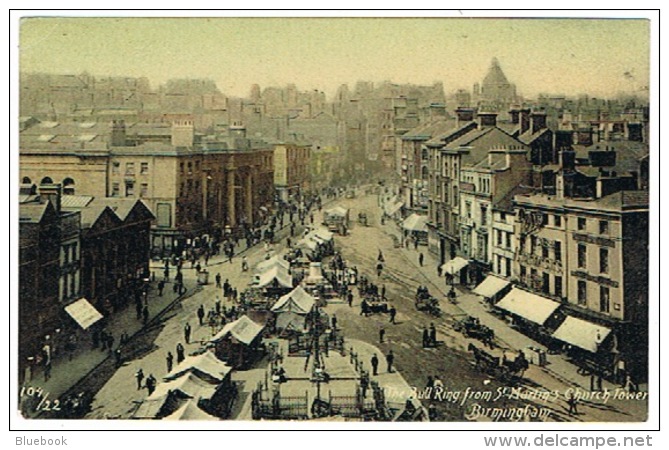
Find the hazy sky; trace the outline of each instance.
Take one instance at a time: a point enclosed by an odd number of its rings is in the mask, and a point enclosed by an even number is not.
[[[94,75],[147,76],[154,87],[170,78],[208,78],[214,80],[224,94],[246,96],[253,82],[262,87],[295,83],[300,90],[321,89],[331,96],[340,84],[361,80],[424,84],[442,81],[447,92],[459,88],[469,89],[483,78],[493,57],[497,57],[509,81],[517,85],[519,93],[530,97],[540,92],[575,94],[585,92],[598,96],[614,95],[620,91],[639,91],[649,84],[649,22],[645,20],[413,18],[407,19],[375,18],[246,18],[23,18],[20,31],[20,64],[23,71],[79,74],[85,70]]]

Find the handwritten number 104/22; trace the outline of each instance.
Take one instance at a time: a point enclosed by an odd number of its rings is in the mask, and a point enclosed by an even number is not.
[[[52,400],[54,401],[48,399],[50,393],[46,392],[44,396],[40,400],[38,404],[35,409],[38,411],[42,410],[47,411],[60,411],[60,402],[58,399]],[[43,390],[42,388],[27,387],[29,388],[22,387],[20,395],[21,397],[28,396],[26,397],[38,398],[42,396]]]

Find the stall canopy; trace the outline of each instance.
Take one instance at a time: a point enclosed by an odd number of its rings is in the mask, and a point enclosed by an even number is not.
[[[65,307],[65,311],[85,330],[101,319],[103,318],[102,314],[84,298],[82,298]]]
[[[503,279],[497,277],[493,275],[488,275],[485,280],[476,287],[473,292],[483,297],[490,298],[494,297],[496,295],[510,284],[509,282]]]
[[[203,380],[191,372],[187,372],[179,377],[163,383],[159,383],[156,387],[156,390],[146,399],[151,400],[160,398],[169,394],[169,392],[177,392],[186,397],[197,399],[210,399],[216,391],[217,387]]]
[[[168,414],[172,411],[176,410],[185,403],[188,399],[183,397],[179,392],[170,392],[169,393],[158,398],[146,399],[141,403],[133,414],[133,418],[138,419],[154,419],[161,415]]]
[[[257,264],[256,269],[257,272],[264,272],[272,267],[277,266],[281,266],[286,270],[290,269],[290,263],[278,255],[274,255],[268,259],[264,260]]]
[[[262,288],[268,286],[276,281],[276,282],[280,287],[291,288],[293,287],[293,283],[292,276],[288,272],[288,270],[280,266],[273,266],[264,272],[257,275],[257,286]]]
[[[320,228],[313,230],[306,236],[309,238],[315,238],[322,242],[329,242],[333,239],[334,235],[333,233],[328,230],[324,228]]]
[[[319,243],[312,239],[305,237],[296,243],[296,247],[302,249],[307,249],[311,251],[315,251],[318,247]]]
[[[445,263],[441,267],[443,274],[456,274],[466,267],[469,263],[467,260],[461,257],[456,257],[451,260]]]
[[[192,373],[202,379],[214,383],[219,383],[224,380],[232,368],[220,360],[208,350],[198,356],[189,356],[164,377],[165,382],[176,379],[187,373]]]
[[[289,293],[283,296],[272,306],[271,311],[278,313],[290,312],[304,315],[310,312],[316,302],[314,298],[309,294],[300,286],[299,286]]]
[[[197,406],[197,402],[193,400],[189,400],[183,405],[179,408],[173,413],[163,418],[162,420],[196,420],[200,421],[219,420],[218,418],[207,413],[201,409]]]
[[[348,209],[344,208],[340,206],[337,206],[330,209],[325,210],[324,213],[328,216],[346,217],[348,214]]]
[[[586,350],[593,353],[598,352],[598,346],[604,341],[611,331],[609,328],[580,319],[569,316],[567,316],[565,320],[553,334],[554,338],[559,340]]]
[[[497,303],[496,306],[513,314],[517,315],[537,324],[543,325],[546,321],[560,305],[559,303],[517,288],[513,288],[510,292]]]
[[[402,224],[402,228],[409,231],[423,232],[427,232],[427,216],[418,215],[414,213],[405,219]]]
[[[278,315],[276,319],[276,325],[275,323],[277,329],[298,331],[299,332],[305,332],[307,329],[306,320],[306,316],[298,314],[291,312],[285,312]]]
[[[260,334],[264,328],[262,325],[258,324],[245,315],[236,320],[225,325],[221,331],[211,339],[211,342],[217,342],[229,336],[231,336],[238,341],[247,345],[252,343]]]

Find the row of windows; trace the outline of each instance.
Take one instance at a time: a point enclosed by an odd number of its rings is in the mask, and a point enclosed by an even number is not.
[[[69,245],[62,245],[63,255],[63,263],[66,264],[70,262],[74,262],[78,260],[77,254],[77,250],[78,244],[74,243]]]
[[[532,234],[529,239],[529,249],[526,248],[526,240],[521,238],[519,245],[520,246],[519,250],[522,254],[528,250],[529,255],[537,255],[537,250],[540,246],[541,250],[540,253],[542,258],[546,259],[550,259],[550,250],[552,247],[554,260],[559,262],[562,261],[562,241],[552,241],[548,239],[540,238]]]
[[[126,180],[124,184],[125,189],[124,196],[127,197],[133,197],[135,194],[135,182],[130,180]],[[112,186],[111,197],[120,197],[121,195],[119,182],[113,182]],[[140,183],[139,197],[148,197],[148,183]]]
[[[554,280],[552,293],[551,290],[551,283],[550,285],[551,274],[543,271],[539,277],[539,273],[536,268],[531,268],[528,276],[527,268],[520,264],[520,279],[525,281],[533,287],[533,288],[538,290],[545,294],[561,298],[563,294],[562,286],[563,282],[563,277],[559,275],[552,276]]]
[[[599,272],[605,274],[609,272],[609,248],[599,247]],[[577,249],[577,264],[579,268],[587,268],[587,246],[584,244],[578,244]]]
[[[497,247],[508,249],[510,250],[512,247],[512,242],[513,232],[507,232],[500,230],[496,229],[496,242]]]
[[[599,288],[599,311],[603,313],[610,313],[610,291],[609,287],[600,285]],[[588,298],[587,293],[587,281],[583,280],[578,280],[577,285],[577,300],[579,305],[586,307]]]
[[[75,182],[72,178],[68,177],[62,180],[62,184],[63,190],[63,194],[68,195],[74,195],[75,191]],[[53,184],[53,179],[50,177],[45,177],[40,181],[40,185],[47,184]],[[32,181],[30,177],[22,177],[22,184],[32,184]]]
[[[125,162],[125,175],[135,175],[135,162]],[[117,160],[112,163],[112,174],[116,175],[120,175],[120,170],[121,164]],[[140,174],[149,174],[149,162],[140,162]]]
[[[605,220],[598,220],[598,228],[599,234],[609,234],[609,222]],[[587,225],[586,219],[582,217],[577,217],[577,231],[586,231]]]

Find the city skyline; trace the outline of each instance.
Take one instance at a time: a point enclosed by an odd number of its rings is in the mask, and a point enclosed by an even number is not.
[[[261,88],[294,84],[301,90],[323,90],[330,101],[339,85],[365,81],[426,85],[441,82],[446,93],[461,89],[471,90],[474,83],[480,83],[493,58],[497,58],[510,82],[516,85],[520,95],[531,98],[543,93],[573,96],[585,93],[597,97],[613,97],[621,93],[647,96],[649,84],[649,21],[641,19],[470,19],[440,18],[50,18],[22,18],[20,34],[20,71],[73,74],[85,72],[98,76],[148,77],[152,88],[176,78],[204,78],[213,80],[221,92],[229,96],[246,97],[252,84],[259,84]]]

